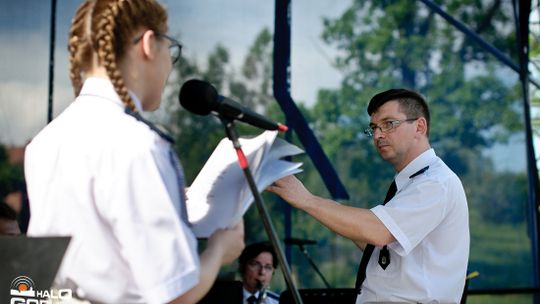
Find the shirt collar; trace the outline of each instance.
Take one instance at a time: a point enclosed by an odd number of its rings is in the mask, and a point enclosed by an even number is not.
[[[245,299],[251,296],[252,294],[253,293],[251,293],[248,291],[243,287],[243,298]],[[257,297],[258,297],[259,290],[258,292],[258,290],[254,293],[253,294],[256,298]]]
[[[90,77],[85,80],[83,85],[81,89],[80,95],[91,95],[99,97],[113,102],[121,106],[124,106],[122,101],[116,92],[113,85],[109,79],[105,78],[94,77]],[[142,104],[139,98],[129,89],[128,92],[133,101],[136,108],[138,112],[143,112]]]
[[[434,149],[430,148],[418,156],[412,161],[402,170],[395,177],[396,185],[398,190],[403,188],[402,187],[409,182],[410,176],[432,163],[436,156]]]

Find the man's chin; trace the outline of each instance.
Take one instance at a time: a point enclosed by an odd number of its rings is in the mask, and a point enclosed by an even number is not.
[[[381,147],[383,148],[378,148],[378,152],[382,159],[387,160],[387,161],[393,157],[393,156],[389,147]]]

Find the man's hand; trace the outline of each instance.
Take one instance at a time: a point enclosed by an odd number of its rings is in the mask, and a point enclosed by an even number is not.
[[[309,200],[313,196],[295,176],[291,175],[280,179],[275,182],[265,190],[276,194],[296,208],[303,209],[303,207]]]

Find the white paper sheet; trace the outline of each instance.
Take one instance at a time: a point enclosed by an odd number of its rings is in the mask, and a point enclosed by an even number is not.
[[[243,172],[238,164],[236,152],[229,139],[223,138],[220,142],[190,187],[187,193],[187,207],[189,220],[192,224],[192,229],[195,235],[200,238],[209,237],[216,229],[228,227],[239,220],[248,209],[253,201],[253,196]],[[259,192],[261,192],[273,182],[282,177],[300,172],[301,163],[296,163],[280,160],[284,157],[304,153],[301,149],[277,137],[277,131],[265,131],[259,136],[252,138],[239,138],[240,142]]]

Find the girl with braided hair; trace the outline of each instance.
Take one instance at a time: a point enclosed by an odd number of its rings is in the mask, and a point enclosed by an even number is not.
[[[199,255],[197,251],[197,242],[189,227],[186,211],[183,175],[180,164],[171,147],[171,138],[140,116],[140,111],[152,111],[159,107],[162,93],[173,64],[179,58],[180,44],[167,35],[167,12],[156,0],[86,0],[78,9],[73,19],[69,35],[70,74],[76,98],[72,104],[37,135],[27,148],[25,166],[32,218],[27,233],[32,236],[71,235],[71,241],[55,281],[55,288],[72,289],[73,297],[94,303],[195,303],[210,289],[222,265],[236,260],[243,248],[243,221],[231,228],[219,230],[210,237],[205,250]]]

